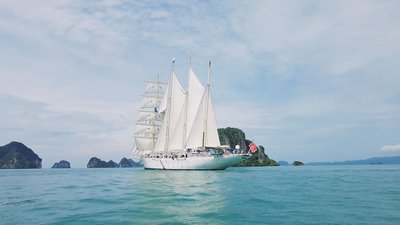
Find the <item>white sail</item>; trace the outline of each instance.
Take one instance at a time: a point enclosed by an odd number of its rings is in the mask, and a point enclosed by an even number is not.
[[[165,151],[165,147],[167,131],[167,124],[168,123],[164,122],[161,127],[160,132],[159,130],[157,141],[153,150],[155,152],[163,152]]]
[[[186,105],[186,100],[183,106],[179,117],[174,128],[172,135],[170,135],[170,139],[168,149],[171,150],[178,150],[183,149],[186,142],[186,139],[184,135],[185,123],[185,118],[186,118],[185,114],[186,110],[185,111]]]
[[[136,146],[137,144],[137,149],[141,151],[151,151],[153,143],[153,139],[150,137],[151,138],[141,137],[136,137],[135,140]]]
[[[142,135],[146,137],[152,137],[154,132],[155,137],[158,132],[160,128],[160,126],[155,124],[144,124],[138,123],[136,124],[135,135]]]
[[[242,155],[238,154],[224,154],[215,149],[208,149],[204,147],[219,147],[220,145],[217,129],[216,119],[214,113],[211,97],[210,86],[210,66],[209,68],[208,85],[205,87],[197,77],[191,68],[189,68],[189,74],[187,91],[184,90],[178,80],[174,71],[172,72],[171,77],[167,85],[160,82],[148,82],[136,125],[135,134],[135,147],[134,158],[139,158],[143,164],[145,169],[175,169],[179,170],[184,169],[224,169],[240,162]],[[178,155],[177,151],[181,151]]]
[[[154,112],[154,108],[152,111],[148,110],[139,110],[138,121],[138,122],[149,121],[151,122],[154,121],[162,122],[163,120],[163,114],[159,114]]]
[[[172,136],[178,123],[179,118],[183,107],[185,102],[185,92],[176,76],[176,75],[173,71],[170,81],[168,85],[168,89],[166,93],[167,95],[167,100],[166,104],[167,106],[164,117],[164,122],[161,128],[159,136],[156,144],[154,150],[155,152],[166,151],[172,150],[168,146],[174,146],[178,144],[174,142]],[[161,103],[162,106],[165,103]]]
[[[153,108],[160,106],[162,99],[162,97],[156,96],[145,95],[143,98],[142,104],[142,108],[151,108],[155,109]]]
[[[200,88],[195,86],[197,82],[194,82],[192,87],[193,90],[197,90],[199,92],[193,94],[194,102],[191,102],[193,109],[188,108],[188,127],[186,146],[187,148],[204,147],[216,147],[220,146],[219,136],[218,135],[216,122],[211,98],[210,85],[206,88]],[[201,100],[199,105],[198,105],[196,113],[192,122],[189,118],[193,115],[191,115],[196,107],[196,100],[200,98]],[[189,79],[199,82],[192,70],[190,70]],[[189,81],[189,89],[191,83]],[[189,96],[191,94],[189,91]]]
[[[165,91],[161,102],[159,108],[159,113],[165,113],[166,107],[167,109],[168,102],[169,90],[170,89],[169,86],[170,81],[167,85],[167,87]]]
[[[135,144],[134,155],[141,155],[151,153],[153,150],[159,134],[160,128],[164,119],[162,114],[157,113],[163,97],[166,88],[166,84],[158,81],[147,81],[147,83],[143,98],[141,109],[139,110],[138,117],[134,134]]]
[[[199,108],[202,100],[205,89],[205,88],[201,83],[191,68],[189,70],[188,92],[188,93],[186,117],[186,140],[189,138],[190,132],[193,126],[198,113]]]
[[[166,89],[166,84],[161,82],[149,81],[148,80],[145,91],[147,93],[165,93]]]
[[[207,113],[206,118],[207,118],[205,126],[205,135],[206,133],[205,142],[205,146],[210,147],[216,147],[221,146],[217,129],[217,125],[215,117],[215,114],[213,109],[211,97],[211,93],[209,91],[208,97],[208,101]]]
[[[173,73],[164,97],[164,99],[160,107],[166,106],[163,126],[161,128],[154,152],[168,151],[189,148],[193,148],[205,146],[212,147],[220,146],[216,123],[211,100],[211,96],[207,89],[203,86],[191,68],[190,67],[189,74],[188,90],[186,95],[176,77],[175,73]]]

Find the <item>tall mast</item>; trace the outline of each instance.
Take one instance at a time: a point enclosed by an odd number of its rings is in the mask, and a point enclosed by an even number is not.
[[[152,148],[151,148],[153,153],[154,151],[155,146],[155,142],[156,136],[155,138],[156,126],[156,119],[158,111],[157,107],[155,107],[154,110],[154,118],[152,122],[153,122],[153,133]],[[160,86],[159,74],[157,74],[157,81],[156,85],[157,83],[156,90],[157,88],[156,95],[157,96],[159,96]]]
[[[171,114],[171,100],[172,90],[174,69],[175,59],[174,57],[172,60],[172,67],[171,76],[168,92],[168,102],[166,111],[168,114],[166,130],[166,134],[165,147],[165,151],[168,151],[169,141],[169,133],[170,127],[169,129],[170,124]]]
[[[207,139],[207,131],[208,115],[209,105],[210,89],[211,83],[210,85],[211,67],[211,60],[209,61],[208,70],[208,78],[207,85],[206,100],[205,115],[204,119],[203,136],[203,148],[204,148],[206,143],[205,143]]]
[[[186,90],[185,97],[184,114],[184,123],[182,141],[182,149],[186,149],[187,143],[186,136],[187,122],[188,104],[188,90]],[[189,86],[190,80],[191,60],[191,56],[190,54],[189,63],[188,78],[187,83],[187,87]]]

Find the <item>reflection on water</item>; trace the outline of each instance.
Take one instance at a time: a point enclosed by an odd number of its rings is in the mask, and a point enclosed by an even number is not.
[[[224,191],[219,180],[222,172],[216,171],[144,171],[140,175],[136,173],[136,180],[140,185],[141,193],[136,193],[136,197],[140,195],[140,201],[135,204],[136,212],[140,214],[141,222],[148,223],[152,222],[166,223],[171,222],[178,223],[209,223],[210,216],[215,216],[223,209],[224,195]]]
[[[361,224],[400,224],[398,209],[400,198],[400,166],[330,166],[320,167],[232,168],[222,171],[146,171],[141,168],[111,169],[9,170],[0,172],[0,224],[158,224],[224,224],[229,225],[256,224]]]

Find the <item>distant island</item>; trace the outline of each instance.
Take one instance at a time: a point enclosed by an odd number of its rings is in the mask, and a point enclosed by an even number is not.
[[[293,166],[304,166],[304,163],[299,161],[294,161],[293,164]]]
[[[289,163],[286,161],[278,161],[278,164],[281,166],[289,166]]]
[[[314,165],[312,166],[321,165],[374,165],[393,164],[400,164],[400,156],[390,156],[386,157],[374,157],[366,159],[360,160],[337,161],[335,162],[312,162],[305,164],[308,165]]]
[[[122,158],[119,164],[111,160],[107,162],[100,159],[96,157],[92,157],[89,161],[87,165],[87,168],[107,168],[126,167],[141,167],[142,165],[133,161],[133,160],[125,158],[126,157]]]
[[[23,144],[19,142],[13,141],[6,145],[0,147],[0,169],[23,169],[42,168],[42,160],[34,151]],[[130,159],[123,157],[119,163],[117,163],[111,160],[107,162],[101,160],[95,157],[92,157],[87,164],[87,168],[104,168],[127,167],[142,167],[142,165]],[[60,161],[55,163],[51,168],[71,168],[70,164],[71,163],[65,160]]]
[[[50,168],[71,168],[70,165],[70,163],[69,162],[65,160],[61,160],[61,161],[57,163],[58,162],[54,163],[54,165]]]
[[[6,145],[0,147],[0,169],[23,169],[42,168],[42,159],[31,149],[19,142],[14,141]]]

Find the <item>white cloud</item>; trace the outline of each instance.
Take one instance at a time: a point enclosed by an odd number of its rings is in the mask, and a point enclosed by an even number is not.
[[[384,154],[400,154],[400,144],[396,144],[398,145],[384,145],[379,151]]]
[[[65,130],[76,128],[84,138],[108,147],[120,146],[131,127],[124,127],[112,133],[96,132],[85,128],[120,124],[124,121],[134,121],[142,87],[142,81],[158,73],[166,79],[170,66],[170,58],[177,57],[178,76],[184,77],[187,70],[187,58],[192,51],[194,69],[201,76],[206,73],[206,64],[210,57],[213,61],[213,78],[215,106],[220,126],[236,126],[250,131],[249,135],[260,136],[259,144],[272,140],[282,153],[287,145],[286,136],[297,137],[295,145],[308,147],[307,139],[313,136],[326,137],[333,141],[342,133],[368,126],[381,130],[389,137],[398,131],[400,108],[398,97],[400,46],[400,4],[396,1],[271,1],[238,1],[206,2],[166,1],[162,2],[110,0],[104,1],[6,1],[0,1],[0,31],[3,35],[0,41],[0,77],[2,84],[0,96],[8,96],[42,104],[42,117],[57,118],[43,121],[47,128]],[[93,121],[83,127],[76,123],[71,123],[71,128],[58,120]],[[356,148],[361,144],[349,141],[349,145]],[[97,148],[95,144],[87,144],[90,148]],[[34,107],[26,102],[25,108]],[[12,103],[4,103],[6,108]],[[97,118],[97,122],[88,118]]]

